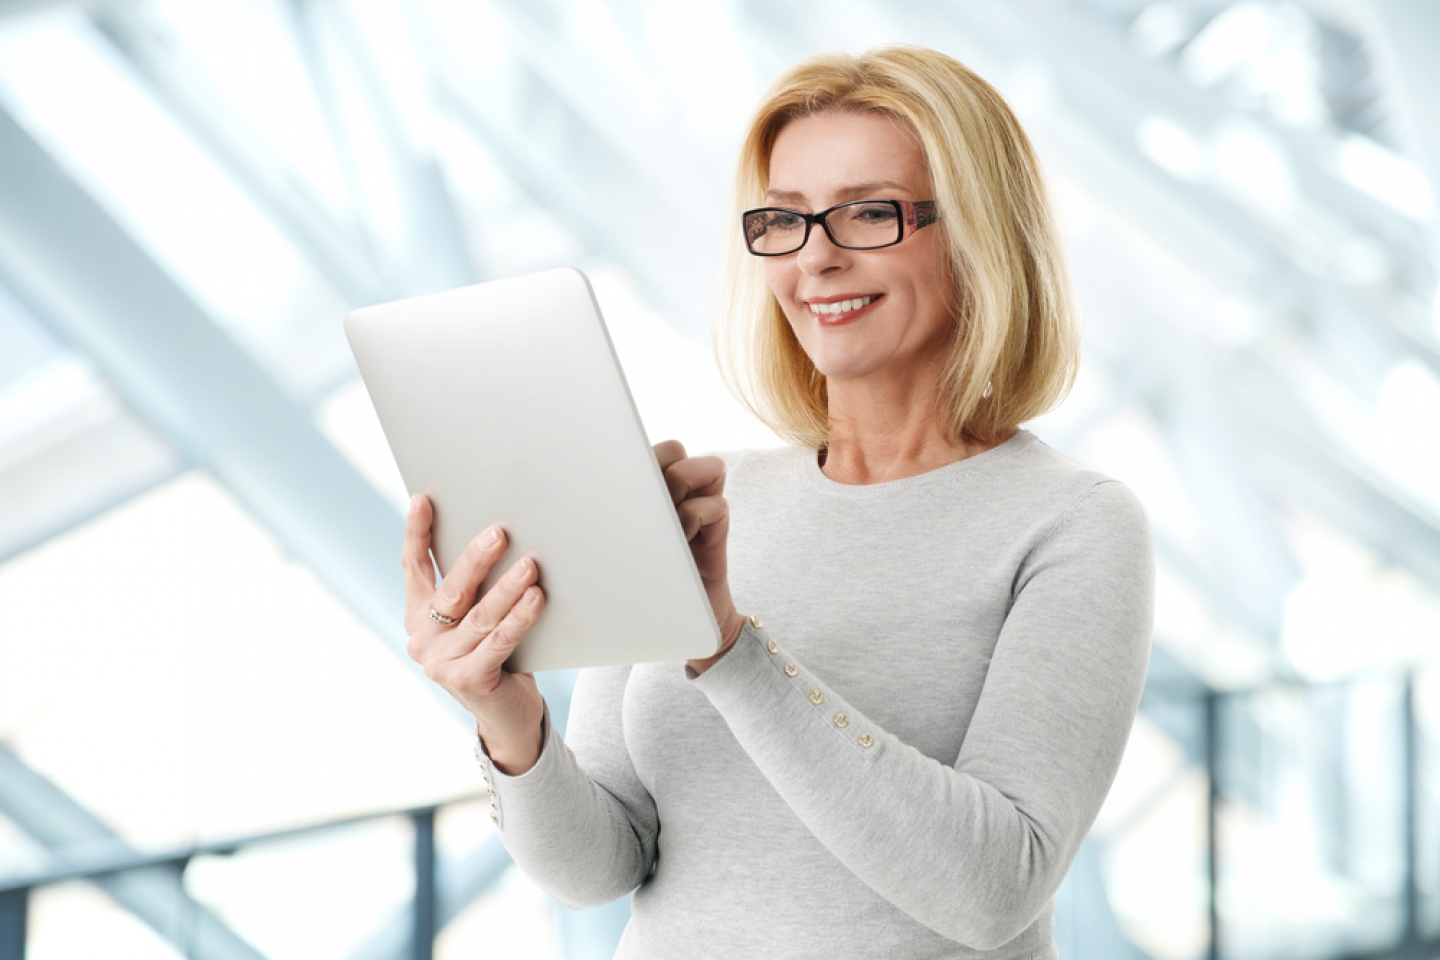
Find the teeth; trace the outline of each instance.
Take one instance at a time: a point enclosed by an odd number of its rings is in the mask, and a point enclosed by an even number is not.
[[[813,314],[835,315],[856,310],[873,302],[874,296],[867,296],[858,298],[826,304],[810,303],[809,307]]]

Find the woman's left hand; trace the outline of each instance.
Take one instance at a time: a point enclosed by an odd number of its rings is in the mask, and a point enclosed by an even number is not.
[[[743,628],[746,619],[735,609],[728,582],[726,550],[729,520],[728,504],[723,496],[725,476],[724,462],[718,457],[688,457],[684,448],[678,441],[668,440],[654,446],[654,451],[665,479],[722,636],[722,647],[711,657],[687,662],[698,673],[702,673],[721,658],[735,642]]]

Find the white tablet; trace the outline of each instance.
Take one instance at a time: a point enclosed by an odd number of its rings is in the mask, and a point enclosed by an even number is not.
[[[523,555],[535,557],[547,603],[537,623],[506,666],[517,672],[706,657],[717,651],[721,638],[686,540],[587,280],[578,269],[559,269],[356,310],[345,318],[346,335],[408,491],[427,495],[435,505],[433,552],[443,575],[471,539],[492,522],[508,531],[509,547],[485,586]]]

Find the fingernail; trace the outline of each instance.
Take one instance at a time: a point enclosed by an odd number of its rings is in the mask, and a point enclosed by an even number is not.
[[[482,544],[486,546],[492,546],[499,541],[499,534],[497,528],[492,526],[485,531],[482,537]]]
[[[411,496],[409,503],[408,512],[412,513],[417,509],[419,501],[419,494]]]
[[[525,603],[533,605],[539,601],[540,596],[540,592],[538,588],[533,585],[525,590],[524,599]]]
[[[513,579],[518,581],[523,580],[529,575],[529,562],[528,558],[523,558],[513,567],[510,575]]]

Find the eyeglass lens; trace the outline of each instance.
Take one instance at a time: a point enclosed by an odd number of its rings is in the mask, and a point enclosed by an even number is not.
[[[840,246],[858,249],[874,248],[896,244],[901,238],[902,223],[898,206],[888,200],[845,204],[826,212],[824,222],[832,239]],[[799,250],[806,242],[807,222],[804,217],[792,211],[776,208],[769,208],[751,212],[745,219],[746,235],[753,250],[758,254],[777,255]]]

